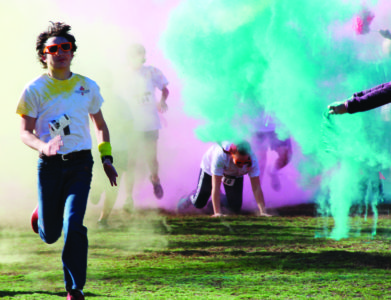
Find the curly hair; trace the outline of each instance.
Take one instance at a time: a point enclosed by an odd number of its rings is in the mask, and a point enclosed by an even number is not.
[[[50,22],[51,24],[46,31],[40,33],[37,39],[36,45],[36,49],[39,62],[42,64],[44,69],[46,69],[47,65],[45,61],[43,61],[42,56],[45,54],[43,53],[45,46],[45,44],[49,38],[54,37],[63,37],[72,43],[72,53],[76,52],[77,49],[75,37],[68,32],[71,30],[71,26],[61,22]]]

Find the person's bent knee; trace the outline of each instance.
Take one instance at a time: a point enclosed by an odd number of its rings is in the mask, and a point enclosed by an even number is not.
[[[57,232],[51,232],[51,233],[40,231],[40,236],[43,241],[48,244],[52,244],[56,242],[60,237],[61,235],[61,231]]]
[[[201,195],[198,195],[198,197],[194,199],[193,196],[190,196],[190,200],[195,208],[200,209],[204,208],[206,205],[209,199],[210,195],[205,196]]]
[[[206,204],[200,203],[193,203],[193,204],[195,208],[200,209],[204,208]]]
[[[191,199],[190,199],[194,207],[198,209],[201,209],[205,207],[207,203],[207,201],[201,201],[198,199],[195,200],[195,201]]]

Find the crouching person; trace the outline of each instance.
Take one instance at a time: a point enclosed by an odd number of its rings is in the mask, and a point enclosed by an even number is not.
[[[210,147],[203,156],[201,163],[201,168],[198,182],[197,189],[187,197],[180,200],[177,207],[179,212],[185,209],[191,205],[199,209],[205,207],[210,197],[212,197],[212,203],[214,212],[213,217],[218,217],[223,216],[221,209],[221,198],[220,189],[222,182],[225,190],[228,209],[237,214],[241,211],[243,196],[243,176],[249,174],[254,196],[261,216],[271,216],[266,214],[264,198],[259,178],[260,172],[259,165],[255,156],[252,151],[249,143],[244,141],[237,144],[233,144],[228,142],[224,142],[220,145],[216,144]]]

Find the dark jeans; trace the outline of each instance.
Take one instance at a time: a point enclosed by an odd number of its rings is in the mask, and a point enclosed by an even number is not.
[[[212,189],[212,177],[201,169],[200,172],[197,189],[195,193],[189,197],[191,201],[195,207],[200,209],[204,207],[207,203],[211,195]],[[229,186],[224,184],[223,183],[226,194],[226,198],[229,209],[235,213],[239,213],[241,209],[242,204],[243,192],[243,177],[235,178],[235,182],[233,186]]]
[[[39,159],[38,164],[39,220],[38,219],[39,233],[42,240],[49,244],[56,242],[61,235],[62,230],[64,230],[64,244],[62,256],[65,286],[67,290],[74,289],[83,289],[86,279],[88,239],[87,238],[87,229],[83,224],[92,175],[93,160],[90,151],[84,156],[63,161],[60,156],[52,157],[44,157]]]

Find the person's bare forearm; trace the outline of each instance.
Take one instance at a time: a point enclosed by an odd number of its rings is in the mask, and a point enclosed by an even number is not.
[[[21,130],[21,138],[24,143],[31,148],[46,156],[52,156],[57,154],[57,153],[63,145],[63,142],[61,136],[57,136],[52,139],[48,142],[47,143],[40,140],[35,134],[28,130]]]
[[[261,188],[257,188],[256,190],[253,190],[254,196],[258,207],[261,214],[266,212],[265,209],[265,205],[264,196]]]
[[[220,216],[221,214],[220,195],[220,188],[222,180],[222,176],[214,175],[212,175],[212,201],[214,212],[214,216]]]
[[[164,103],[167,99],[169,95],[169,91],[166,87],[162,89],[162,92],[161,101],[164,101]]]
[[[212,201],[214,212],[214,214],[221,214],[220,196],[220,189],[218,188],[212,188]]]
[[[99,144],[103,142],[110,142],[110,136],[108,128],[105,122],[101,127],[95,127],[95,130],[97,142]]]
[[[101,111],[100,110],[97,114],[91,115],[90,116],[95,126],[94,125],[96,135],[97,143],[99,144],[103,142],[110,142],[110,136],[109,132],[108,127],[103,117],[103,115]]]
[[[265,213],[265,204],[263,192],[260,184],[260,180],[258,176],[256,177],[252,177],[250,178],[253,194],[255,199],[261,215]]]
[[[29,131],[25,130],[21,130],[21,132],[20,134],[22,142],[31,148],[38,151],[38,152],[42,152],[42,150],[46,143],[42,141],[33,133]]]

